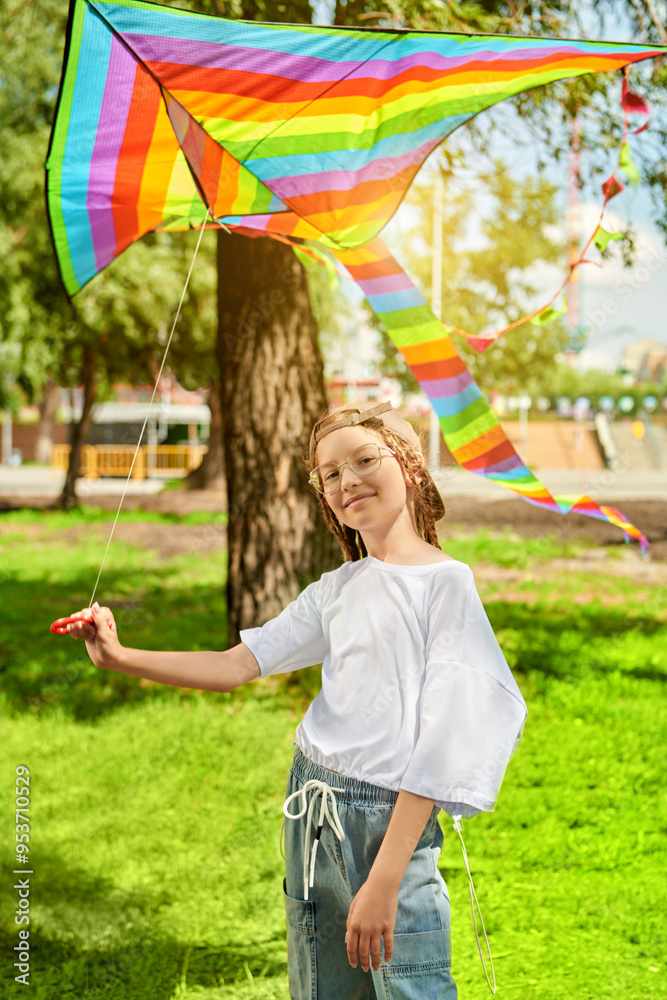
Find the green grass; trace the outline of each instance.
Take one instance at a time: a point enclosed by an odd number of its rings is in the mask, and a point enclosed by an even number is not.
[[[593,543],[583,539],[575,541],[564,541],[555,533],[548,533],[539,537],[522,537],[509,527],[499,531],[483,529],[467,533],[464,526],[453,523],[447,526],[447,536],[443,546],[447,554],[472,566],[482,562],[501,567],[522,569],[545,563],[554,558],[567,558],[583,554],[593,548]]]
[[[0,905],[2,943],[9,957],[17,940],[11,884],[13,829],[12,800],[15,766],[26,763],[31,773],[31,996],[39,1000],[171,1000],[176,998],[288,1000],[281,884],[280,825],[294,729],[320,682],[317,669],[256,683],[226,695],[142,685],[137,679],[95,670],[81,645],[48,633],[49,621],[81,606],[98,572],[101,546],[85,527],[109,521],[108,511],[89,515],[18,513],[0,519],[0,660],[2,664],[0,833],[6,889]],[[465,840],[496,967],[498,995],[510,1000],[617,1000],[665,1000],[667,815],[664,779],[666,636],[664,588],[636,587],[626,578],[543,572],[564,550],[526,547],[523,564],[507,563],[507,537],[481,532],[446,546],[451,556],[525,570],[529,579],[513,581],[511,599],[502,580],[480,583],[488,613],[529,705],[527,729],[506,777],[497,810],[464,823]],[[123,543],[112,549],[101,587],[128,642],[148,648],[223,648],[226,641],[224,553],[205,544],[220,518],[200,515],[201,548],[168,560]],[[462,1000],[488,996],[471,923],[467,879],[458,841],[445,814],[440,814],[446,836],[440,864],[452,899],[454,973]],[[7,972],[13,958],[4,965],[8,997],[22,994]],[[60,534],[74,525],[82,528],[76,543]],[[178,522],[152,515],[145,521]]]
[[[40,510],[32,508],[26,508],[8,513],[0,512],[0,532],[14,526],[37,525],[47,533],[54,534],[77,525],[87,525],[101,523],[112,524],[115,514],[104,508],[92,506],[74,507],[69,513],[59,510]],[[118,521],[125,523],[174,523],[195,525],[206,524],[227,524],[227,514],[223,512],[196,511],[183,515],[159,513],[140,510],[123,511]]]
[[[92,718],[129,701],[140,701],[153,695],[133,678],[98,671],[90,662],[83,643],[74,644],[65,637],[54,637],[48,630],[51,621],[87,606],[108,538],[106,530],[90,532],[110,524],[109,512],[93,509],[88,517],[86,512],[40,514],[30,510],[0,518],[0,601],[4,611],[0,621],[0,661],[12,664],[10,683],[1,686],[0,710],[42,712],[55,706],[63,708],[77,719]],[[97,596],[113,610],[121,637],[131,635],[131,644],[142,648],[207,649],[226,648],[227,624],[224,596],[226,561],[224,550],[210,546],[211,539],[219,539],[221,515],[191,515],[181,518],[133,512],[123,515],[124,523],[185,523],[194,527],[192,553],[178,555],[162,566],[151,551],[113,540]],[[160,687],[163,697],[176,697],[174,689]],[[65,545],[60,536],[65,528],[71,533]]]
[[[259,697],[239,705],[197,697],[183,704],[155,701],[121,707],[98,724],[78,723],[52,712],[46,720],[28,716],[13,721],[3,745],[5,789],[10,785],[12,767],[21,762],[30,768],[33,795],[31,945],[35,948],[30,994],[41,997],[172,997],[180,981],[188,952],[187,985],[206,987],[209,996],[239,995],[224,988],[227,984],[248,982],[248,975],[267,980],[268,996],[283,996],[285,967],[279,841],[282,803],[295,721],[288,711],[276,712],[270,698]],[[13,899],[5,896],[2,915],[7,938],[17,936],[11,925]]]

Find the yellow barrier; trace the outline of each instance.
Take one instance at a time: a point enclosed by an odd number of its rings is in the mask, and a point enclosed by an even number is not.
[[[70,445],[55,444],[52,450],[50,464],[52,468],[58,469],[67,470],[69,462]]]
[[[133,468],[132,463],[136,448],[129,446],[105,445],[83,445],[79,473],[86,478],[113,477],[127,477],[132,467],[132,478],[139,480],[173,471],[186,473],[200,465],[204,455],[208,449],[205,445],[192,446],[188,444],[172,445],[140,446]],[[70,445],[59,444],[54,446],[51,461],[51,467],[67,470],[69,463]]]

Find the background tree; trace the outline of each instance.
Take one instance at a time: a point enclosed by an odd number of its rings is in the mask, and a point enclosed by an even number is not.
[[[199,260],[194,268],[182,314],[182,320],[177,324],[170,354],[170,368],[176,373],[180,384],[190,390],[207,387],[206,401],[211,413],[209,432],[208,449],[200,465],[184,478],[182,485],[187,489],[223,488],[225,477],[220,371],[216,356],[217,316],[217,267],[216,260],[217,232],[209,231],[203,237]],[[205,270],[206,278],[201,280]]]
[[[2,82],[0,89],[0,117],[4,147],[12,153],[0,166],[0,239],[10,250],[11,263],[0,277],[0,337],[19,343],[22,353],[22,384],[30,401],[37,400],[46,382],[84,384],[84,412],[74,432],[71,464],[60,504],[72,505],[80,453],[95,400],[117,378],[144,381],[155,368],[160,328],[173,314],[185,276],[186,233],[147,236],[86,287],[71,305],[60,287],[44,209],[43,170],[63,53],[67,0],[9,0],[0,13]],[[252,314],[259,289],[269,287],[274,273],[292,275],[271,323],[258,328],[255,348],[269,371],[282,374],[278,385],[291,420],[282,424],[256,426],[258,452],[285,455],[305,450],[310,423],[326,408],[322,367],[307,298],[305,272],[289,247],[236,238],[231,244],[248,265],[239,271],[228,267],[218,273],[218,301],[234,303],[231,318],[227,306],[217,332],[222,357],[228,327],[235,331],[242,315]],[[276,590],[271,580],[265,581],[266,559],[257,555],[249,512],[242,501],[253,460],[246,436],[225,441],[228,467],[237,448],[232,475],[227,468],[228,509],[239,513],[230,520],[230,551],[238,552],[228,575],[230,638],[245,624],[251,624],[275,611]],[[267,474],[274,477],[274,488],[257,494],[267,500],[267,513],[277,545],[292,555],[282,560],[286,578],[281,590],[283,601],[295,597],[303,582],[291,568],[298,550],[314,577],[339,560],[338,546],[322,525],[318,505],[300,469],[292,468],[289,490],[283,490],[284,464],[268,465]],[[190,387],[220,384],[210,360],[203,364],[206,335],[195,330],[196,308],[188,307],[176,341],[172,368]],[[260,20],[311,21],[311,9],[303,0],[298,0],[279,12],[260,2],[227,6],[224,10],[210,3],[191,3],[191,8]],[[249,407],[249,379],[228,377],[221,399],[220,413],[241,413]],[[238,618],[241,609],[236,595],[252,592],[256,595],[252,621]],[[299,329],[305,345],[285,352],[281,335]],[[295,501],[300,525],[279,524],[281,502],[284,515]],[[252,263],[254,254],[271,265],[266,273]],[[194,371],[197,358],[204,367],[200,378]],[[300,424],[295,417],[301,407],[306,416]],[[307,398],[297,387],[302,383],[308,386]],[[202,301],[195,288],[192,302]],[[269,611],[259,612],[266,599]],[[221,232],[222,242],[233,238]],[[206,249],[196,269],[201,270]]]
[[[317,342],[317,329],[310,306],[305,271],[294,254],[285,255],[282,246],[272,240],[219,235],[219,273],[228,275],[228,284],[220,286],[218,356],[222,378],[225,453],[228,488],[228,575],[236,584],[228,585],[229,642],[238,641],[232,627],[244,628],[279,612],[290,599],[312,579],[312,567],[325,566],[330,569],[340,562],[340,550],[320,518],[311,517],[313,498],[302,463],[312,425],[325,407],[323,365]],[[254,297],[250,302],[246,291],[248,278],[253,279]]]
[[[521,181],[513,178],[505,165],[497,161],[490,171],[468,176],[464,181],[443,164],[445,192],[443,223],[442,282],[443,322],[477,335],[500,329],[545,302],[549,294],[537,288],[537,279],[545,265],[564,263],[565,235],[559,228],[555,186],[543,179],[527,178]],[[562,319],[554,323],[539,327],[526,323],[505,334],[483,352],[475,351],[464,337],[453,335],[458,349],[484,394],[495,388],[503,392],[534,391],[546,371],[557,365],[557,358],[569,339]],[[433,181],[426,180],[415,183],[406,200],[415,221],[402,235],[396,234],[391,241],[400,245],[399,256],[430,302],[432,297],[432,217]],[[418,392],[419,385],[383,329],[384,370],[393,362],[393,372],[407,391]],[[558,287],[559,277],[556,269],[553,290]]]
[[[108,394],[114,380],[153,381],[166,337],[166,327],[173,318],[198,234],[152,234],[132,247],[70,302],[60,284],[46,216],[44,189],[44,165],[61,66],[67,10],[66,0],[8,1],[0,10],[0,135],[4,150],[0,165],[0,249],[4,250],[0,281],[0,341],[17,352],[16,380],[29,402],[38,404],[44,417],[40,445],[43,458],[50,450],[48,427],[52,425],[59,387],[84,386],[83,416],[72,426],[70,464],[59,504],[67,508],[75,503],[81,446],[85,443],[95,401]],[[204,252],[191,282],[191,300],[198,308],[186,307],[178,332],[176,355],[191,381],[196,361],[203,367],[197,382],[207,385],[214,371],[215,299],[215,239],[208,234],[209,266]],[[201,347],[208,336],[207,356]]]
[[[538,176],[548,163],[561,164],[565,188],[574,118],[578,119],[582,193],[600,202],[600,185],[616,164],[621,135],[620,82],[618,74],[596,74],[535,88],[487,110],[447,138],[437,155],[447,183],[449,219],[446,224],[446,234],[462,233],[466,218],[482,218],[473,199],[455,195],[461,186],[471,191],[471,174],[477,187],[486,185],[496,169],[499,143],[505,150],[511,142],[516,160],[532,162]],[[454,2],[398,0],[370,6],[363,0],[335,0],[333,23],[470,32],[487,32],[564,37],[625,39],[664,45],[667,31],[661,24],[654,5],[636,0],[596,0],[585,8],[568,0],[554,3],[484,2]],[[497,326],[514,320],[517,313],[537,304],[517,274],[523,245],[539,260],[542,237],[537,234],[528,199],[521,219],[528,225],[526,242],[504,228],[512,213],[509,205],[506,216],[496,198],[496,222],[486,226],[487,249],[475,255],[467,252],[455,262],[444,247],[443,310],[444,321],[468,329],[483,329],[485,316],[493,326],[493,311],[480,281],[470,280],[483,275],[487,290],[498,297]],[[567,341],[564,321],[544,327],[519,326],[481,354],[468,347],[465,341],[456,337],[457,346],[483,390],[513,391],[521,387],[533,392]],[[650,132],[642,134],[632,152],[654,197],[657,224],[667,233],[667,131],[662,126],[667,108],[667,59],[656,59],[632,68],[632,86],[644,93],[655,107]],[[417,200],[424,217],[423,230],[414,243],[410,270],[430,290],[430,221],[432,192],[422,186],[421,195],[408,194],[408,202]],[[418,385],[387,335],[382,335],[382,371],[397,378],[405,391],[417,391]],[[556,262],[558,253],[545,246],[542,260]],[[624,244],[627,263],[632,263],[632,243]],[[505,195],[510,194],[511,170],[506,170]],[[452,288],[460,289],[463,280],[467,292],[452,297]],[[536,187],[532,196],[525,190],[525,199],[545,196]],[[556,210],[552,199],[550,217],[553,222]],[[416,259],[421,246],[422,266]]]
[[[67,7],[63,0],[45,0],[39,3],[22,3],[17,0],[8,0],[0,8],[0,141],[3,152],[0,158],[0,254],[3,264],[0,270],[0,341],[15,347],[17,353],[16,380],[29,401],[42,405],[46,416],[52,408],[54,390],[48,403],[43,397],[43,389],[49,381],[57,386],[63,384],[63,345],[74,324],[72,315],[58,281],[45,211],[43,167],[61,62]]]
[[[622,40],[652,44],[667,44],[667,27],[664,22],[664,11],[652,0],[594,0],[585,6],[573,0],[540,0],[527,4],[520,0],[418,0],[392,0],[371,5],[364,0],[334,0],[333,23],[341,25],[398,27],[471,33],[478,32],[570,38]],[[532,156],[539,149],[536,166],[539,171],[549,162],[562,162],[565,170],[575,116],[580,120],[580,146],[582,153],[582,184],[598,195],[600,182],[608,175],[610,159],[603,154],[618,151],[622,127],[619,74],[594,74],[541,86],[517,95],[475,117],[445,142],[444,156],[455,155],[463,141],[476,165],[489,164],[497,137],[509,138],[518,150],[522,148]],[[654,109],[650,133],[644,135],[633,153],[653,197],[657,224],[667,236],[667,129],[664,124],[667,107],[667,58],[657,58],[632,67],[633,86],[648,97]]]
[[[79,293],[71,306],[77,321],[72,341],[68,346],[68,384],[83,385],[84,393],[82,415],[72,429],[69,468],[58,505],[68,508],[77,502],[75,485],[80,465],[81,450],[92,422],[94,402],[110,396],[114,382],[153,383],[157,375],[196,243],[198,233],[151,234],[131,247]],[[177,347],[172,360],[184,367],[185,378],[190,380],[198,363],[196,383],[203,385],[214,369],[213,357],[204,355],[204,346],[212,352],[215,314],[215,271],[211,261],[203,256],[191,285],[190,305],[179,317]]]
[[[323,363],[317,339],[317,328],[310,305],[306,272],[290,247],[266,238],[253,239],[220,231],[218,238],[218,331],[216,351],[221,373],[221,403],[228,515],[228,560],[227,599],[230,645],[238,641],[238,632],[278,613],[308,583],[340,562],[340,548],[323,523],[318,503],[304,473],[301,457],[306,451],[311,426],[326,408]],[[225,5],[206,1],[190,4],[191,8],[250,20],[311,23],[313,11],[306,0],[274,5],[258,0],[240,0]]]

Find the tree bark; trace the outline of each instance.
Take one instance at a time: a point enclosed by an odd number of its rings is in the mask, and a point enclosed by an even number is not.
[[[62,493],[54,506],[67,510],[77,505],[76,483],[78,478],[81,461],[82,447],[86,443],[92,420],[92,410],[96,401],[98,381],[96,350],[91,346],[86,346],[83,351],[82,372],[82,379],[84,391],[83,408],[80,420],[71,426],[71,446],[68,469]]]
[[[305,272],[291,249],[267,238],[254,239],[220,232],[218,244],[218,323],[217,352],[221,375],[221,395],[228,506],[228,568],[227,595],[230,647],[239,642],[239,629],[257,626],[277,615],[310,582],[341,563],[340,547],[324,524],[314,492],[308,484],[303,462],[312,426],[326,407],[323,364],[317,341],[317,330],[310,306]]]
[[[211,414],[208,449],[199,467],[188,473],[183,480],[183,488],[192,489],[222,488],[224,484],[224,456],[220,382],[218,378],[212,380],[207,397],[207,401]]]
[[[55,423],[55,418],[60,396],[60,387],[50,379],[45,384],[39,404],[40,418],[35,453],[35,459],[37,463],[46,464],[50,463],[54,443]]]

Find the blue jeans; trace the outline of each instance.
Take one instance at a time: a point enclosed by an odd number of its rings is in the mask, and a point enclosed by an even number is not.
[[[319,814],[319,802],[309,832],[306,828],[306,815],[297,820],[285,819],[286,878],[283,885],[286,915],[289,982],[291,1000],[456,1000],[457,990],[450,973],[451,964],[449,896],[437,866],[443,838],[435,806],[407,867],[399,890],[392,959],[386,963],[383,940],[380,969],[364,971],[359,963],[355,969],[349,963],[345,941],[346,923],[351,902],[366,880],[387,829],[398,793],[372,784],[345,777],[311,762],[297,747],[287,786],[287,797],[303,788],[308,780],[324,781],[333,789],[344,789],[333,793],[345,839],[341,842],[325,818],[316,856],[313,885],[308,890],[308,900],[304,887],[304,841],[309,855]],[[290,803],[289,812],[299,812],[298,804]]]

